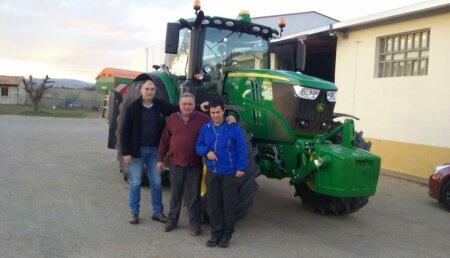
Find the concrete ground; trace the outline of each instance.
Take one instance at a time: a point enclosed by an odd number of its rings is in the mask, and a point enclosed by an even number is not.
[[[136,226],[128,224],[127,185],[118,172],[115,151],[106,148],[107,128],[106,121],[97,118],[81,119],[47,118],[18,116],[0,116],[0,257],[449,257],[450,213],[427,195],[425,184],[385,175],[381,175],[377,193],[363,209],[349,216],[337,217],[314,214],[302,208],[299,200],[293,197],[293,187],[288,185],[288,180],[271,180],[262,176],[258,178],[259,188],[255,198],[255,203],[247,217],[237,223],[236,232],[228,249],[205,247],[208,236],[208,226],[203,226],[204,234],[198,237],[190,237],[186,211],[182,212],[179,228],[169,233],[162,232],[162,224],[150,220],[149,192],[146,186],[142,193],[142,223]],[[169,189],[165,186],[163,199],[167,211],[169,200]]]

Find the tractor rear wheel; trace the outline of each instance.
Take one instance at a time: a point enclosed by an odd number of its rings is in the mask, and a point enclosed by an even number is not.
[[[237,202],[235,208],[235,219],[238,220],[246,216],[253,204],[253,198],[258,186],[255,179],[260,175],[260,169],[255,158],[257,153],[257,149],[253,146],[251,141],[252,135],[246,132],[244,128],[243,131],[247,146],[247,168],[243,177],[238,180],[238,195]],[[207,210],[207,190],[202,196],[202,216],[204,222],[209,222],[209,218]]]
[[[305,207],[319,213],[326,214],[343,215],[352,213],[357,211],[363,207],[368,203],[368,197],[336,197],[324,195],[316,192],[312,181],[306,181],[294,186],[296,190],[294,195],[299,196],[304,206]],[[371,147],[371,142],[366,142],[362,136],[364,132],[360,131],[361,132],[355,132],[355,145],[360,148],[369,151]],[[339,132],[331,139],[333,143],[338,144],[342,142],[342,136]],[[335,122],[330,130],[342,124],[341,122]]]
[[[129,86],[126,92],[122,97],[122,101],[119,106],[119,110],[117,118],[116,136],[117,140],[116,146],[117,146],[119,151],[118,153],[119,167],[120,171],[123,175],[124,180],[128,180],[129,173],[128,170],[128,166],[123,163],[123,157],[120,152],[120,136],[122,127],[125,120],[126,111],[130,104],[137,100],[141,96],[140,92],[140,88],[145,81],[135,81]],[[157,89],[155,97],[162,99],[167,102],[169,102],[168,96],[166,91],[163,85],[155,85],[156,89]],[[169,178],[168,172],[164,172],[161,177],[162,182],[168,182]],[[143,184],[148,184],[148,179],[145,168],[143,168],[144,171],[142,181]]]

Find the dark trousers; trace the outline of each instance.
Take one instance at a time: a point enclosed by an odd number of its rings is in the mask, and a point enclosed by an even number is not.
[[[191,226],[201,226],[201,205],[200,188],[202,175],[200,166],[186,166],[188,167],[180,166],[170,165],[170,172],[171,194],[170,208],[169,219],[176,225],[178,224],[184,192],[185,196],[185,201],[187,205],[189,213],[190,223]]]
[[[228,175],[214,173],[208,170],[206,175],[207,193],[207,208],[211,224],[211,236],[221,237],[224,236],[231,237],[234,231],[235,217],[235,207],[237,200],[237,190],[238,185],[234,174]]]

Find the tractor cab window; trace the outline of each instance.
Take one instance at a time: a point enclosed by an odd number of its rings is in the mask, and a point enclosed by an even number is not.
[[[177,54],[167,54],[166,57],[165,63],[169,68],[171,73],[177,76],[185,76],[187,73],[187,67],[190,48],[190,31],[187,29],[181,29],[179,35],[178,51]]]
[[[211,81],[222,80],[225,72],[240,69],[269,69],[269,45],[267,41],[254,35],[223,29],[208,27],[205,33],[205,40],[203,54],[203,66],[208,65],[211,67]]]

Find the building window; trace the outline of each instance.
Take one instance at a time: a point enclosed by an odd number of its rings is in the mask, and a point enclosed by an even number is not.
[[[378,56],[377,77],[389,77],[428,75],[430,36],[430,29],[425,29],[423,30],[415,31],[381,37],[377,38],[378,52]]]
[[[2,87],[1,90],[1,96],[8,96],[8,87]]]

